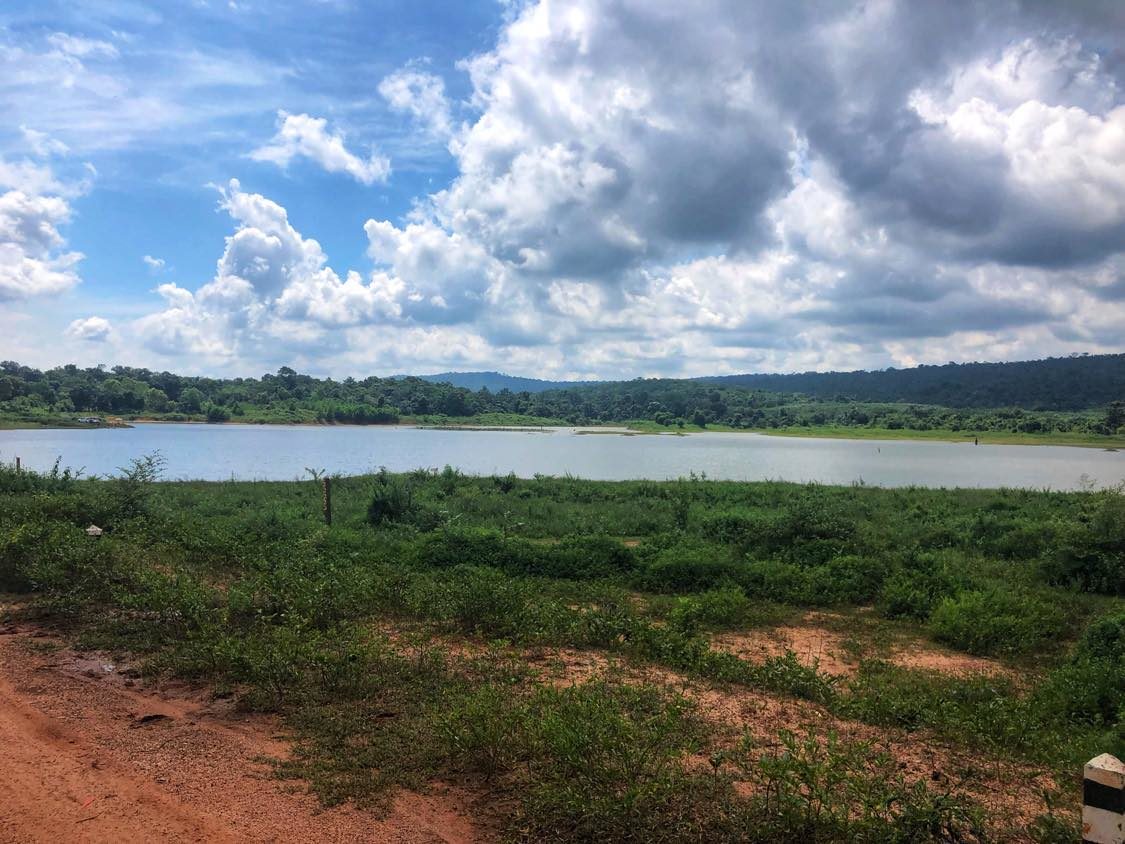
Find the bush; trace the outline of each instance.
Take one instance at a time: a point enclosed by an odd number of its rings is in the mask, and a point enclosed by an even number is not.
[[[1044,704],[1068,717],[1098,725],[1115,727],[1116,752],[1120,752],[1125,735],[1125,610],[1095,620],[1088,626],[1076,646],[1069,662],[1052,672],[1039,695]]]
[[[93,540],[77,527],[65,523],[24,523],[0,531],[0,591],[40,592],[53,602],[58,610],[70,609],[72,602],[76,607],[83,599],[106,598],[120,577],[108,538]]]
[[[14,465],[0,464],[0,494],[13,495],[36,493],[59,493],[73,490],[82,472],[69,469],[60,469],[61,459],[57,459],[51,470],[44,472],[37,472],[27,469],[16,470]]]
[[[738,581],[748,595],[782,603],[808,604],[812,593],[811,582],[814,573],[812,569],[789,563],[773,560],[748,562]]]
[[[764,532],[761,518],[742,511],[727,511],[708,514],[700,522],[700,531],[706,540],[735,546],[738,550],[745,552],[757,543]]]
[[[739,568],[722,550],[704,547],[677,546],[662,551],[642,570],[638,572],[635,582],[639,589],[656,592],[699,592],[716,587],[724,580],[737,580]]]
[[[753,841],[857,841],[880,842],[966,841],[983,840],[982,809],[965,799],[931,790],[924,781],[907,782],[900,771],[898,762],[888,753],[879,753],[866,743],[846,744],[830,733],[823,742],[814,735],[801,737],[783,730],[777,747],[769,752],[754,756],[752,741],[746,740],[744,754],[734,759],[753,794],[745,822]]]
[[[367,510],[367,522],[376,527],[384,524],[404,521],[416,511],[412,488],[408,482],[398,477],[381,473],[376,476]]]
[[[1076,657],[1120,662],[1125,661],[1125,610],[1093,620],[1084,632],[1076,647]]]
[[[749,595],[783,603],[814,606],[827,606],[845,603],[866,603],[877,594],[885,574],[885,565],[876,559],[853,556],[832,558],[827,564],[810,566],[774,560],[750,562],[745,568],[739,581]]]
[[[680,630],[689,633],[702,629],[729,629],[738,627],[745,623],[753,611],[754,605],[738,586],[728,585],[692,596],[678,599],[669,614],[669,623]]]
[[[635,555],[616,538],[596,536],[574,536],[565,538],[557,545],[547,549],[540,574],[555,577],[582,580],[588,580],[615,577],[634,568],[636,564]]]
[[[685,753],[698,748],[700,732],[683,699],[665,696],[650,688],[591,683],[559,689],[539,688],[528,703],[527,736],[529,743],[526,765],[537,772],[513,824],[524,841],[626,841],[683,840],[698,833],[699,811],[707,806],[705,778],[684,773],[678,761]]]
[[[492,637],[518,637],[524,628],[523,619],[536,594],[529,581],[513,579],[493,569],[459,565],[444,577],[436,589],[428,589],[415,593],[412,608],[420,615],[444,622],[463,632],[483,634]]]
[[[424,536],[417,550],[417,560],[426,567],[447,568],[462,565],[493,568],[514,574],[534,574],[546,568],[545,550],[524,540],[507,538],[497,531],[477,528],[449,528]]]
[[[1099,502],[1088,516],[1085,523],[1068,524],[1061,528],[1058,546],[1044,562],[1043,573],[1048,582],[1056,585],[1073,586],[1086,591],[1125,596],[1125,493],[1119,489],[1099,493]]]
[[[935,639],[972,654],[987,655],[1026,653],[1037,649],[1058,638],[1065,628],[1063,614],[1057,607],[1029,595],[993,588],[985,591],[975,590],[962,592],[958,596],[943,599],[931,615],[930,628]]]
[[[928,619],[936,605],[943,599],[955,594],[966,585],[951,575],[941,559],[936,554],[922,553],[907,563],[904,568],[891,574],[883,584],[879,600],[879,607],[883,616],[889,618],[909,618],[919,620]]]
[[[130,465],[119,469],[119,475],[110,480],[108,488],[109,505],[107,517],[115,523],[132,518],[148,515],[149,511],[152,485],[160,479],[166,461],[158,451],[130,461]]]
[[[877,558],[848,555],[832,559],[826,567],[827,580],[821,582],[824,594],[830,597],[832,603],[866,603],[877,595],[886,576],[886,564]]]

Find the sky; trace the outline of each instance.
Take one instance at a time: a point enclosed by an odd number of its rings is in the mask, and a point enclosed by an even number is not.
[[[333,377],[486,369],[552,379],[851,369],[1125,351],[1125,4],[1112,0],[806,0],[400,0],[6,0],[0,14],[0,357],[33,366],[118,364],[217,376],[258,375],[282,366]]]

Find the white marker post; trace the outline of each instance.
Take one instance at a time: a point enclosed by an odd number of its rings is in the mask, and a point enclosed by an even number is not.
[[[1125,764],[1110,754],[1102,754],[1086,764],[1084,771],[1083,810],[1083,844],[1125,844]]]

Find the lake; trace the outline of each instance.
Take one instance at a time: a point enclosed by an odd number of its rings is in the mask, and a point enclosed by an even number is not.
[[[905,440],[885,441],[775,437],[742,433],[702,433],[683,436],[630,436],[578,433],[578,429],[558,428],[542,432],[439,430],[404,427],[140,424],[128,429],[0,431],[0,461],[11,463],[17,455],[30,469],[49,469],[58,457],[64,465],[104,476],[135,458],[158,450],[166,460],[166,479],[205,479],[288,480],[306,476],[306,467],[342,474],[366,473],[383,466],[392,471],[452,466],[471,474],[564,475],[606,480],[678,478],[694,473],[725,480],[771,480],[892,486],[963,487],[1014,487],[1063,490],[1111,486],[1125,481],[1125,453],[1078,447],[988,445]]]

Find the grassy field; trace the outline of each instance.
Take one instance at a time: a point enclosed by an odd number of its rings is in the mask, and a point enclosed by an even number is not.
[[[319,483],[157,483],[158,463],[141,461],[118,479],[94,481],[0,469],[0,591],[27,596],[23,612],[88,647],[141,656],[150,672],[194,679],[250,708],[279,712],[292,730],[296,752],[276,773],[305,783],[328,804],[349,801],[380,809],[397,787],[421,789],[436,781],[464,784],[493,809],[497,837],[509,840],[754,841],[1076,840],[1081,764],[1098,752],[1125,754],[1125,498],[1121,492],[940,491],[701,481],[606,483],[554,478],[464,477],[454,471],[334,479],[334,524],[323,524]],[[93,521],[107,532],[93,541],[81,530]]]

